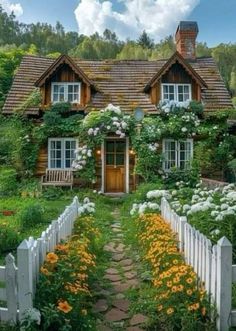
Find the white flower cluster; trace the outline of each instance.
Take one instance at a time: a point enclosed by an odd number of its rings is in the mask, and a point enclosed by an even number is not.
[[[119,106],[115,106],[112,104],[108,104],[108,106],[104,109],[101,110],[101,112],[113,112],[119,115],[122,113],[120,108]]]
[[[143,202],[145,203],[141,203],[137,204],[138,203],[133,204],[132,208],[130,212],[130,216],[131,214],[132,216],[137,213],[140,215],[144,214],[147,209],[155,210],[156,211],[160,211],[160,205],[156,203],[148,202]]]
[[[172,100],[165,100],[159,103],[159,107],[164,113],[168,113],[176,109],[176,108],[180,108],[187,109],[189,108],[190,100],[184,101],[185,102],[180,102]]]
[[[235,184],[229,184],[223,188],[221,192],[219,188],[215,188],[214,190],[209,190],[206,188],[202,188],[198,186],[193,192],[193,194],[190,203],[182,205],[181,204],[176,197],[171,203],[172,208],[174,208],[177,212],[181,212],[186,215],[192,215],[199,212],[203,212],[208,211],[212,219],[216,221],[222,221],[227,216],[233,215],[236,216],[236,204],[235,206],[236,197]]]
[[[99,133],[100,130],[97,126],[95,129],[91,128],[89,128],[88,133],[88,135],[93,136],[91,135],[96,136],[97,136],[98,132]]]
[[[87,163],[87,159],[92,157],[92,150],[87,147],[89,146],[85,145],[81,147],[78,147],[75,151],[76,158],[72,163],[72,168],[76,170],[81,170],[85,167]]]
[[[148,145],[148,149],[153,152],[157,151],[157,150],[159,146],[159,144],[157,143],[152,143]]]
[[[79,215],[84,214],[90,214],[95,212],[95,205],[92,201],[91,203],[88,197],[86,197],[85,199],[84,197],[83,203],[79,205],[78,212]]]
[[[169,199],[171,198],[171,194],[170,196],[169,191],[165,190],[154,190],[147,192],[146,196],[148,200],[149,199],[159,198],[166,197],[164,198]]]

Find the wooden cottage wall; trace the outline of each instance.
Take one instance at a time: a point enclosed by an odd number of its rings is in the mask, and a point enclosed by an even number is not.
[[[86,106],[85,105],[90,101],[91,90],[90,92],[90,87],[83,83],[80,78],[69,66],[64,64],[57,71],[51,78],[50,80],[47,80],[45,84],[41,89],[42,94],[43,98],[43,106],[46,107],[50,105],[51,103],[51,83],[54,82],[67,82],[65,83],[74,82],[81,82],[81,100],[80,104],[74,105],[73,104],[73,108]]]
[[[37,176],[41,176],[41,175],[45,174],[46,170],[46,169],[48,166],[48,150],[47,145],[45,145],[41,147],[39,151],[37,163],[36,170],[36,174]]]
[[[199,86],[196,82],[178,62],[176,62],[176,63],[172,65],[170,69],[162,77],[151,89],[150,95],[151,101],[154,105],[158,104],[161,100],[161,84],[163,83],[176,84],[191,84],[192,88],[192,99],[194,100],[201,101],[201,90]]]

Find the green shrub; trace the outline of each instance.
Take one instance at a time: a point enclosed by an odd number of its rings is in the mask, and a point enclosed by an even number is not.
[[[8,227],[5,225],[0,225],[0,255],[9,251],[16,249],[16,247],[20,244],[21,238],[17,232],[17,231],[12,228]]]
[[[41,223],[44,221],[43,216],[43,209],[41,205],[36,203],[29,205],[23,209],[19,217],[19,219],[20,225],[22,229],[27,229],[36,225],[37,224]]]
[[[15,169],[8,167],[1,167],[0,170],[0,196],[6,196],[10,195],[17,190],[17,174]]]
[[[60,198],[63,194],[63,192],[62,188],[56,187],[50,187],[46,188],[43,192],[43,198],[47,200],[56,200]]]

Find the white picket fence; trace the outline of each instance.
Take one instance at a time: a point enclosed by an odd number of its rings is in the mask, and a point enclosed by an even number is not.
[[[10,253],[6,258],[6,266],[0,266],[0,283],[4,283],[4,288],[0,288],[0,322],[2,321],[9,322],[13,324],[22,319],[22,318],[27,310],[33,308],[33,300],[35,295],[37,282],[38,281],[40,268],[43,265],[47,252],[53,252],[56,246],[60,241],[65,239],[72,234],[74,223],[78,216],[78,212],[79,202],[77,197],[75,197],[72,202],[64,211],[57,220],[53,221],[46,230],[42,232],[41,237],[37,239],[31,237],[27,240],[25,240],[17,247],[17,268],[15,264],[15,259]],[[1,307],[1,301],[6,303],[5,307]]]
[[[200,280],[216,306],[218,315],[217,322],[217,331],[227,331],[232,326],[236,326],[236,310],[232,310],[232,282],[236,282],[236,265],[232,265],[232,245],[226,237],[221,238],[216,245],[212,245],[211,241],[188,223],[187,218],[178,216],[176,212],[172,210],[168,202],[165,198],[162,198],[161,205],[161,215],[170,225],[173,231],[177,233],[179,242],[180,251],[182,251],[185,257],[186,263],[192,266],[197,274]]]

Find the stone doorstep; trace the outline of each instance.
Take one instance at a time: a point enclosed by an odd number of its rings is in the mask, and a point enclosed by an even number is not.
[[[125,320],[129,318],[129,315],[122,311],[116,308],[112,308],[110,311],[105,314],[105,319],[109,322],[117,322]]]

